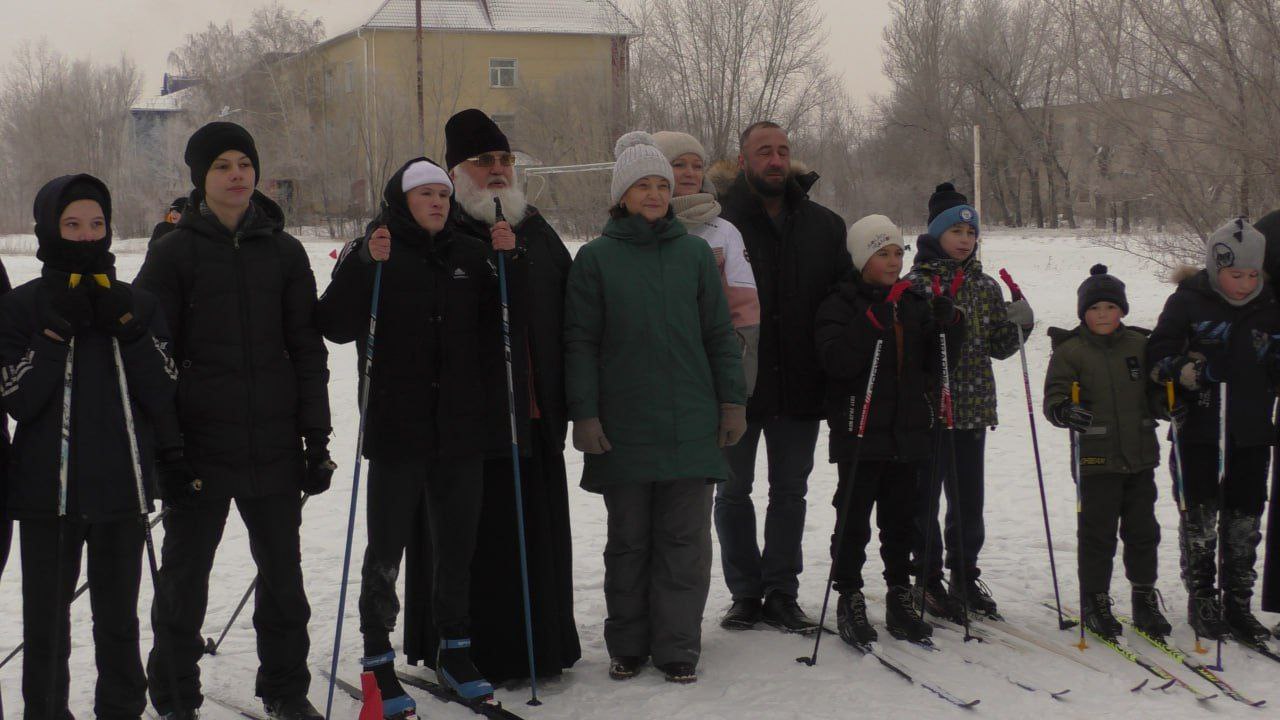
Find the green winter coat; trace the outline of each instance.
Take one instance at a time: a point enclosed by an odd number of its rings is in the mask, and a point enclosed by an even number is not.
[[[652,226],[636,215],[606,223],[603,236],[587,244],[578,253],[569,274],[566,302],[565,351],[567,399],[571,421],[599,417],[612,450],[602,455],[586,454],[582,487],[596,493],[613,484],[699,478],[726,480],[728,468],[717,445],[720,403],[746,404],[745,381],[740,354],[713,254],[705,241],[690,235],[676,219],[665,219]]]
[[[1093,414],[1093,424],[1081,439],[1081,466],[1084,475],[1131,474],[1159,466],[1159,453],[1153,409],[1158,399],[1155,386],[1149,380],[1145,359],[1148,331],[1123,325],[1109,336],[1098,336],[1081,325],[1070,331],[1052,327],[1049,331],[1053,349],[1046,373],[1043,412],[1053,422],[1053,407],[1070,398],[1072,382],[1080,383],[1080,403]]]

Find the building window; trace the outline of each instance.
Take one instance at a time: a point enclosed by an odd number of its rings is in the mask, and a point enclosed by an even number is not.
[[[489,75],[491,88],[510,88],[516,86],[517,78],[517,61],[513,59],[490,58],[489,63]]]
[[[491,119],[508,138],[515,137],[515,114],[492,114]]]

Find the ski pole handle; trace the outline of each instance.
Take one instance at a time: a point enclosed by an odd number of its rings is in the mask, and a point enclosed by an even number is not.
[[[506,221],[502,208],[500,197],[494,197],[493,200],[495,207],[495,224]]]
[[[904,293],[912,286],[912,282],[908,280],[901,280],[893,285],[885,301],[891,304],[896,304]]]
[[[1079,382],[1073,382],[1071,388],[1071,399],[1073,404],[1079,404],[1080,398],[1080,387]]]
[[[1011,299],[1015,302],[1025,297],[1019,286],[1014,281],[1007,269],[1002,268],[999,272],[1001,278],[1009,288],[1011,295]]]
[[[956,273],[953,277],[950,288],[950,296],[954,299],[958,297],[958,293],[963,284],[965,276],[964,270],[962,269],[957,269]]]
[[[1172,413],[1175,403],[1175,388],[1172,380],[1167,380],[1165,383],[1168,408]]]

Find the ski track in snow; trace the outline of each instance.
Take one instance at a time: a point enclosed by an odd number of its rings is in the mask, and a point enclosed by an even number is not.
[[[1190,718],[1206,712],[1184,691],[1129,693],[1146,674],[1095,643],[1086,656],[1110,672],[1102,676],[1052,654],[1019,655],[1004,646],[971,645],[965,649],[1049,689],[1072,688],[1063,702],[1016,688],[997,673],[965,664],[946,650],[960,642],[957,635],[941,630],[935,635],[944,652],[928,654],[928,677],[951,690],[983,699],[975,710],[952,708],[921,687],[913,687],[831,636],[824,639],[818,666],[809,669],[793,659],[810,651],[812,640],[762,630],[734,633],[720,629],[716,620],[730,601],[717,560],[713,572],[697,685],[669,685],[651,666],[626,684],[609,680],[602,630],[605,613],[602,562],[606,518],[601,497],[576,488],[582,456],[568,451],[573,526],[576,616],[585,657],[558,681],[540,683],[541,708],[526,707],[528,688],[497,691],[507,708],[526,718],[638,720],[643,718],[721,720],[911,716],[960,717],[967,713],[1008,719],[1050,712],[1054,717],[1107,718],[1137,717]],[[1076,287],[1098,261],[1127,283],[1132,324],[1151,328],[1171,288],[1158,267],[1122,252],[1097,247],[1069,232],[992,231],[983,242],[985,270],[994,277],[1005,266],[1025,290],[1038,316],[1027,350],[1063,599],[1076,606],[1074,490],[1068,471],[1068,435],[1044,422],[1039,405],[1049,351],[1048,326],[1075,326]],[[1055,619],[1042,606],[1052,595],[1019,359],[996,362],[1001,428],[988,436],[986,526],[982,570],[1006,618],[1054,634]],[[350,494],[357,411],[354,346],[330,346],[331,390],[335,435],[331,450],[340,467],[330,491],[304,508],[303,562],[311,608],[311,701],[323,708],[326,684],[317,670],[329,668]],[[810,486],[800,603],[816,617],[829,567],[827,551],[835,514],[830,502],[836,481],[836,467],[827,463],[825,426]],[[217,657],[206,657],[200,667],[208,692],[254,708],[253,681],[257,664],[250,606],[236,623]],[[233,511],[213,572],[205,635],[217,635],[254,574],[243,525]],[[1258,711],[1221,698],[1211,704],[1217,717],[1280,716],[1276,664],[1228,644],[1224,677],[1247,695],[1271,701]],[[1185,618],[1186,595],[1178,580],[1177,521],[1167,470],[1160,468],[1158,514],[1163,530],[1159,582],[1180,642],[1191,645]],[[80,717],[92,717],[94,677],[89,603],[83,599],[73,607],[71,708]],[[15,527],[14,547],[0,589],[0,656],[21,640],[21,572]],[[356,601],[365,526],[362,488],[340,666],[345,677],[356,678],[360,648]],[[882,628],[884,590],[878,553],[873,546],[865,572],[872,619]],[[0,671],[4,706],[16,718],[21,711],[20,658]],[[307,247],[321,288],[326,285],[336,243],[308,237]],[[33,278],[40,268],[33,255],[9,254],[3,259],[15,285]],[[474,718],[470,712],[422,696],[419,707],[423,718]],[[145,572],[139,609],[144,654],[150,646],[151,583]],[[129,243],[117,260],[121,277],[132,278],[141,262],[140,243]],[[1120,609],[1129,610],[1128,585],[1118,556],[1112,592]],[[359,708],[339,692],[335,698],[334,720],[355,719]],[[762,447],[754,495],[761,515],[767,491]],[[0,238],[9,250],[34,245],[27,236]],[[217,720],[234,716],[207,702],[203,716]],[[1147,652],[1159,664],[1174,668],[1172,660]],[[1075,636],[1063,632],[1058,642],[1068,648]],[[1176,673],[1199,687],[1206,685],[1175,668]],[[834,597],[828,624],[834,626]],[[921,657],[914,647],[901,653]]]

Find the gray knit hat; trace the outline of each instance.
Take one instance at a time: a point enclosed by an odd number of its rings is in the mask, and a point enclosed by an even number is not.
[[[1236,301],[1226,297],[1222,290],[1218,278],[1219,271],[1228,268],[1235,268],[1245,270],[1263,270],[1266,243],[1265,238],[1246,218],[1238,217],[1219,228],[1209,237],[1205,245],[1206,253],[1205,265],[1210,285],[1232,305],[1243,305],[1253,300],[1261,291],[1263,283],[1259,282],[1258,286],[1250,296],[1242,300]]]
[[[623,195],[638,181],[645,177],[656,176],[666,179],[669,183],[674,184],[674,176],[670,162],[656,145],[652,136],[645,131],[632,131],[619,138],[614,148],[616,160],[611,185],[611,205],[618,205]]]

